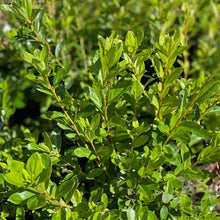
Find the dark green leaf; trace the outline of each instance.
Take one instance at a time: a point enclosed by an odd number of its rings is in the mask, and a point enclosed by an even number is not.
[[[149,137],[147,136],[149,135],[141,135],[135,139],[134,144],[134,148],[140,147],[140,146],[144,145],[147,141]]]
[[[209,139],[211,138],[211,134],[206,130],[201,127],[202,126],[198,124],[198,123],[190,121],[183,121],[183,123],[182,121],[177,129],[178,130],[174,132],[174,136],[175,136],[175,132],[178,132],[179,129],[184,132],[191,132],[199,137],[201,137],[205,139]]]
[[[90,170],[87,176],[87,178],[91,178],[92,179],[96,177],[101,175],[103,172],[104,171],[100,168],[95,168],[91,170]]]
[[[206,99],[211,97],[212,96],[218,91],[219,91],[220,87],[220,81],[214,81],[216,82],[211,81],[205,88],[199,96],[197,100],[197,102],[202,102]]]
[[[56,198],[58,198],[58,199],[62,197],[64,198],[67,203],[71,200],[71,198],[77,187],[78,183],[77,177],[75,176],[74,176],[69,180],[67,180],[61,183],[58,187],[56,193]]]

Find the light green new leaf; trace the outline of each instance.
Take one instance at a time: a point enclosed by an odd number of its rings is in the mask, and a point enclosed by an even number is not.
[[[25,212],[23,207],[17,207],[16,212],[16,220],[25,220]]]
[[[34,196],[35,195],[37,194],[31,191],[24,191],[22,192],[18,193],[20,192],[13,193],[13,194],[9,196],[8,201],[12,202],[14,204],[19,204],[28,199]]]
[[[20,161],[14,160],[9,160],[8,158],[7,163],[11,172],[22,172],[22,171],[24,168],[24,163]]]
[[[148,216],[147,220],[158,220],[157,216],[152,212],[153,211],[148,210]]]
[[[160,211],[160,219],[162,220],[167,219],[168,214],[168,210],[166,206],[163,206]]]
[[[162,197],[162,202],[165,203],[169,203],[169,202],[173,197],[173,195],[166,192],[163,192]]]
[[[33,65],[40,74],[45,74],[46,66],[44,62],[39,60],[38,58],[36,59],[35,57],[32,61],[32,63]]]
[[[103,193],[101,197],[101,202],[103,202],[104,206],[104,208],[107,208],[108,202],[108,197],[106,193]]]
[[[128,31],[127,36],[126,34],[125,45],[126,49],[128,52],[129,53],[133,55],[135,54],[138,47],[138,43],[134,33],[132,31]]]
[[[107,51],[105,59],[106,59],[106,65],[107,65],[109,69],[115,65],[118,61],[122,53],[123,48],[123,44],[121,43],[119,43],[115,45],[111,48],[109,49],[111,50]]]
[[[160,61],[158,58],[154,57],[155,58],[151,59],[157,75],[160,80],[162,80],[164,76],[164,72]]]
[[[26,4],[26,9],[29,20],[32,20],[32,0],[23,0]]]
[[[27,10],[23,7],[18,4],[14,1],[12,2],[13,10],[16,16],[23,20],[28,22],[29,24],[30,22],[30,21],[29,17],[27,13]]]
[[[20,186],[24,186],[26,182],[26,181],[22,173],[20,172],[10,172],[6,174],[5,173],[5,178],[7,182],[13,185],[20,187]]]
[[[39,176],[41,173],[43,169],[43,166],[41,157],[39,153],[37,152],[35,152],[35,153],[31,155],[27,162],[26,167],[26,169],[32,177],[34,181],[35,180],[39,177]]]
[[[36,59],[36,57],[30,53],[26,52],[28,51],[23,51],[23,55],[25,60],[30,63],[32,64],[32,60],[35,59]]]

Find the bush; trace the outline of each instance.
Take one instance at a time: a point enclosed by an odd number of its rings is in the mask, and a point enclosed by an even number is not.
[[[1,4],[0,8],[4,14],[4,19],[1,23],[0,76],[1,129],[0,134],[1,151],[0,160],[1,219],[103,219],[211,219],[218,219],[218,193],[209,186],[219,180],[217,171],[220,160],[220,145],[219,118],[220,108],[219,39],[220,5],[215,1],[204,0],[199,3],[195,1],[140,1],[129,0],[101,1],[49,1],[14,0],[12,4]],[[210,171],[206,166],[214,162],[215,167]]]

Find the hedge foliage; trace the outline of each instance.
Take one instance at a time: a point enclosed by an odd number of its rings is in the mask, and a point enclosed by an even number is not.
[[[13,0],[12,3],[5,1],[0,6],[1,11],[0,32],[0,130],[0,201],[1,219],[50,219],[54,220],[77,219],[111,220],[126,219],[132,220],[147,219],[151,220],[158,219],[207,219],[219,219],[219,188],[212,190],[214,179],[218,184],[219,178],[218,173],[209,171],[206,167],[215,162],[220,162],[220,65],[219,59],[220,43],[220,3],[216,0],[171,0],[167,1],[155,0],[115,0],[111,1],[73,0]]]

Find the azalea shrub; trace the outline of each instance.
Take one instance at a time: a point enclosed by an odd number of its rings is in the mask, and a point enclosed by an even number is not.
[[[214,0],[191,1],[187,0],[172,0],[168,1],[154,0],[75,1],[67,0],[38,1],[34,0],[14,0],[2,2],[0,28],[0,144],[1,148],[0,159],[0,204],[1,219],[50,219],[54,220],[73,219],[115,220],[122,219],[136,220],[143,219],[155,220],[160,219],[219,219],[219,189],[220,180],[218,175],[220,158],[220,66],[219,62],[220,38],[220,4]],[[215,165],[214,169],[207,169],[211,165]]]

